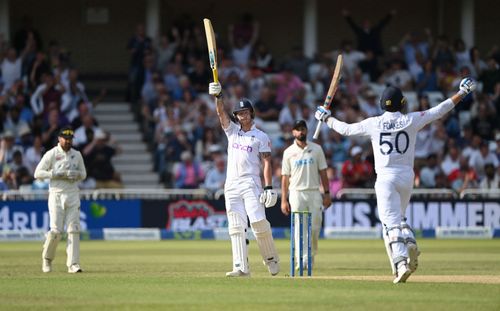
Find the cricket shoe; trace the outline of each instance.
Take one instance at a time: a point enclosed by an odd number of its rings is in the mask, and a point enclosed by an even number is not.
[[[264,265],[266,265],[270,274],[273,276],[277,275],[279,273],[280,269],[280,267],[279,262],[272,260],[274,261],[263,261]]]
[[[416,244],[409,241],[407,245],[409,256],[408,268],[410,269],[411,273],[413,273],[417,270],[418,266],[418,257],[420,254],[421,253]]]
[[[250,272],[246,273],[240,270],[234,270],[226,273],[226,277],[250,277]]]
[[[405,283],[408,278],[411,274],[412,273],[408,266],[406,262],[406,260],[403,260],[399,262],[397,266],[397,270],[395,279],[393,281],[394,284],[401,283]]]
[[[82,270],[79,264],[72,264],[68,269],[68,273],[81,273],[82,271]]]
[[[42,270],[44,273],[48,273],[52,271],[52,260],[46,259],[44,258],[42,261]]]

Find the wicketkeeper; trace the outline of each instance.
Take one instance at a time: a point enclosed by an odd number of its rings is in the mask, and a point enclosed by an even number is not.
[[[273,207],[277,201],[277,192],[272,189],[271,145],[269,137],[262,131],[256,128],[254,122],[254,110],[250,100],[243,98],[237,102],[233,110],[233,115],[237,123],[233,122],[225,110],[222,98],[222,89],[219,82],[209,84],[209,94],[216,97],[216,110],[222,127],[228,139],[227,177],[224,188],[225,202],[228,220],[228,227],[232,245],[233,263],[233,269],[225,275],[231,277],[250,276],[250,270],[248,260],[248,248],[246,242],[247,216],[257,241],[264,263],[273,276],[279,273],[279,257],[274,243],[270,223],[266,220],[265,207]],[[261,169],[263,170],[264,188],[262,188],[261,177]]]
[[[46,273],[52,271],[52,262],[55,256],[57,247],[65,227],[67,232],[67,265],[69,273],[83,272],[80,266],[80,201],[78,183],[86,178],[86,171],[81,153],[72,148],[72,141],[74,133],[72,127],[64,127],[59,131],[58,141],[58,145],[45,153],[35,170],[34,177],[38,179],[50,179],[48,203],[50,222],[50,230],[47,232],[42,254],[42,271]]]
[[[375,162],[375,168],[377,175],[375,187],[379,217],[384,227],[384,240],[394,276],[394,283],[404,282],[417,269],[419,252],[413,231],[406,222],[405,214],[411,195],[414,179],[413,167],[414,163],[416,137],[418,132],[429,123],[442,117],[454,108],[462,99],[476,88],[475,82],[469,78],[464,78],[460,84],[459,90],[455,95],[429,110],[406,113],[402,113],[406,106],[406,99],[399,88],[390,86],[385,89],[380,100],[381,108],[386,111],[380,116],[368,118],[358,123],[350,124],[342,122],[331,116],[331,111],[319,106],[315,114],[316,119],[323,121],[332,129],[345,136],[369,136],[371,140]]]

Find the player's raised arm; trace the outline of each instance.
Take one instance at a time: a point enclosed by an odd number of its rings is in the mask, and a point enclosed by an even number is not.
[[[453,104],[457,105],[461,100],[476,89],[476,82],[467,76],[466,78],[462,79],[459,86],[459,91],[454,95],[449,98],[452,100]]]
[[[209,94],[214,96],[215,98],[216,105],[216,109],[222,128],[224,129],[228,128],[230,124],[230,120],[229,116],[225,110],[224,105],[222,98],[222,88],[220,83],[218,82],[213,82],[209,84]]]
[[[315,118],[319,121],[324,122],[329,127],[344,136],[367,135],[367,131],[365,127],[366,120],[359,122],[350,124],[340,121],[331,115],[331,111],[323,106],[319,106],[315,114]]]
[[[470,93],[474,91],[476,87],[476,83],[472,79],[468,78],[464,78],[461,82],[459,87],[459,91],[455,94],[438,105],[427,110],[423,112],[418,112],[418,118],[415,118],[415,121],[419,129],[423,127],[427,124],[433,121],[441,118],[454,108],[462,99]]]

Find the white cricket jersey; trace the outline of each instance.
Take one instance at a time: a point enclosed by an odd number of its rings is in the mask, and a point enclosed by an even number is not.
[[[450,98],[431,109],[404,114],[400,112],[386,112],[380,116],[368,118],[358,123],[349,124],[340,121],[332,117],[328,119],[328,126],[344,136],[352,136],[356,135],[365,136],[370,136],[375,160],[375,169],[377,173],[384,172],[398,173],[403,169],[413,169],[414,161],[416,136],[419,130],[429,123],[440,118],[454,108],[454,105]]]
[[[269,137],[263,132],[255,127],[254,123],[248,132],[241,130],[241,127],[233,122],[230,122],[230,125],[224,130],[228,139],[228,149],[227,172],[227,176],[226,183],[236,180],[241,177],[255,177],[260,178],[261,166],[260,153],[267,152],[271,152],[271,143]]]
[[[320,186],[320,178],[319,171],[327,168],[327,165],[324,153],[322,149],[318,144],[308,141],[306,147],[303,149],[297,145],[295,141],[295,142],[284,151],[282,165],[282,175],[290,176],[290,180],[289,189],[294,191],[311,190],[319,190]]]
[[[75,192],[79,190],[78,185],[78,181],[86,179],[86,171],[81,153],[73,148],[66,152],[58,145],[45,153],[36,168],[34,175],[35,178],[40,179],[50,178],[49,191],[52,192]],[[73,181],[66,179],[52,177],[52,171],[62,171],[65,170],[79,171],[79,180]]]

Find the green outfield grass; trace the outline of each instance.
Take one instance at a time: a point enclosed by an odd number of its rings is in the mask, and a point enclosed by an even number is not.
[[[289,241],[277,240],[282,262],[282,270],[278,277],[271,277],[261,262],[255,241],[251,241],[250,258],[253,277],[242,279],[229,279],[224,277],[226,271],[231,269],[230,241],[181,241],[133,242],[82,241],[81,263],[84,273],[74,275],[66,273],[64,243],[60,243],[53,272],[48,274],[41,273],[41,242],[0,243],[0,310],[292,310],[384,310],[500,310],[500,240],[430,240],[420,239],[420,247],[422,251],[419,270],[404,284],[392,285],[391,272],[382,241],[321,240],[313,278],[291,278],[287,276],[289,272]]]

